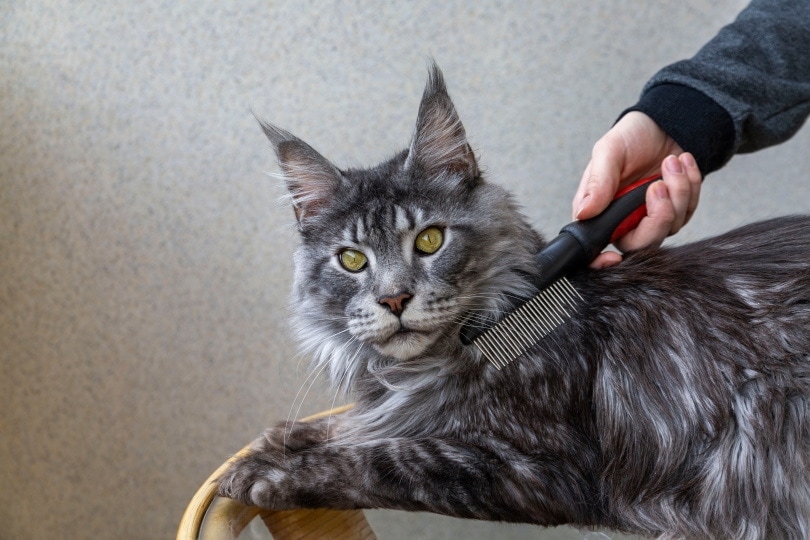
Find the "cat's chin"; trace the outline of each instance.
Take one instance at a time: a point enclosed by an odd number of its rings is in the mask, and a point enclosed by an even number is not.
[[[422,354],[437,340],[441,333],[437,331],[433,332],[423,332],[409,331],[407,332],[397,332],[384,342],[373,344],[373,348],[383,355],[400,360],[408,360],[416,357]]]

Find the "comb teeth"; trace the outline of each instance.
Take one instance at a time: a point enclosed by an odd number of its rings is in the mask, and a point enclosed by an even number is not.
[[[475,339],[473,343],[481,352],[497,369],[501,369],[523,354],[540,340],[573,315],[576,309],[577,303],[583,299],[566,278],[562,277],[543,290]]]

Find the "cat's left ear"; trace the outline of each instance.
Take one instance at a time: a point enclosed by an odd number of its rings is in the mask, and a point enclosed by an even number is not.
[[[461,177],[462,181],[475,182],[480,176],[475,156],[468,142],[464,128],[447,91],[441,70],[434,62],[429,71],[428,79],[420,105],[416,128],[405,164],[406,169],[417,167],[430,176],[436,176],[444,173],[454,177]]]

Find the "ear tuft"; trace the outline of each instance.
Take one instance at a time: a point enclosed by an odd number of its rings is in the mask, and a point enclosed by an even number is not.
[[[307,144],[288,132],[271,124],[258,120],[263,131],[274,146],[287,188],[292,198],[293,206],[299,226],[303,227],[306,220],[316,216],[323,210],[340,187],[343,175],[334,165]]]
[[[406,168],[419,167],[429,175],[438,175],[444,173],[460,176],[465,180],[475,180],[480,176],[475,156],[467,140],[465,131],[448,93],[442,72],[434,61],[429,69],[428,78],[420,105],[416,127],[406,162]]]

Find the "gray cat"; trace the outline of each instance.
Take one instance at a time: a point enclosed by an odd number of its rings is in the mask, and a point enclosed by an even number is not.
[[[261,125],[275,148],[291,196],[302,240],[295,257],[293,305],[297,334],[318,369],[325,369],[335,387],[347,391],[357,405],[350,411],[325,420],[272,427],[220,480],[220,494],[269,509],[304,507],[404,509],[486,520],[607,528],[646,535],[706,538],[809,538],[810,530],[810,217],[787,217],[749,225],[715,238],[671,249],[649,249],[629,254],[620,265],[601,271],[585,269],[569,277],[583,299],[576,314],[525,355],[499,372],[458,337],[465,319],[487,324],[514,298],[533,295],[529,276],[536,271],[534,255],[545,242],[532,230],[508,193],[483,179],[438,67],[432,67],[421,103],[411,147],[372,169],[338,169],[304,142],[271,125]]]

